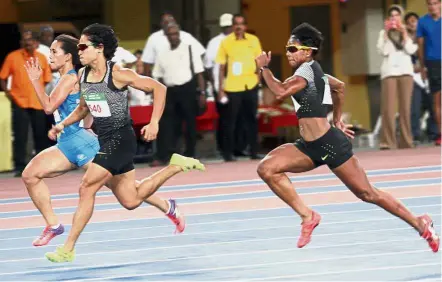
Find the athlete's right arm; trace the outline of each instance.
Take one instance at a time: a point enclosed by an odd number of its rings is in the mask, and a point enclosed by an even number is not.
[[[86,117],[89,113],[89,109],[83,97],[84,96],[82,96],[79,104],[73,112],[61,122],[59,123],[64,127],[66,127],[70,125],[80,121]]]
[[[80,102],[80,103],[74,111],[67,117],[63,121],[52,127],[53,128],[49,131],[48,135],[51,140],[56,140],[59,133],[63,131],[64,128],[79,121],[83,119],[88,115],[89,111],[89,109],[83,97],[81,97]]]
[[[35,91],[38,99],[44,110],[47,115],[52,114],[65,100],[67,96],[71,93],[74,88],[77,81],[77,77],[72,75],[63,75],[50,95],[46,94],[44,87],[42,83],[40,83],[40,78],[42,71],[38,58],[36,59],[31,58],[25,65],[27,72]]]

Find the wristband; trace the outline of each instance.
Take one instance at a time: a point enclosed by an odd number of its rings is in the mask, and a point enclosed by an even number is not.
[[[260,70],[261,74],[264,70],[265,69],[269,69],[269,67],[268,66],[264,66],[260,68]]]

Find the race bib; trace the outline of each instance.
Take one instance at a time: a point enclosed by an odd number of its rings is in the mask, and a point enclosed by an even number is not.
[[[88,105],[90,112],[94,117],[110,117],[111,115],[110,109],[104,94],[100,93],[91,93],[84,95],[85,100],[87,105]]]
[[[232,67],[232,74],[236,76],[240,76],[242,73],[242,63],[240,62],[233,62]]]
[[[61,117],[58,110],[56,110],[53,112],[54,120],[56,123],[57,123],[61,121]]]

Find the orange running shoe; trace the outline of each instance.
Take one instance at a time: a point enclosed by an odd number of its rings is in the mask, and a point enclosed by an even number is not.
[[[426,214],[419,217],[418,218],[422,220],[425,224],[425,228],[423,234],[422,232],[421,237],[425,239],[428,243],[433,252],[438,252],[440,242],[440,238],[436,232],[433,226],[433,222],[431,218]]]
[[[313,231],[319,224],[321,220],[321,217],[318,212],[312,211],[312,218],[310,221],[302,223],[301,235],[299,239],[297,244],[298,248],[301,248],[308,244],[311,240],[311,236]]]

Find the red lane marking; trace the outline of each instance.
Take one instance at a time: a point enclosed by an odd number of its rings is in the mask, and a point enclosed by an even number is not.
[[[157,193],[158,196],[166,198],[174,198],[178,200],[181,198],[206,196],[228,194],[240,193],[258,191],[263,191],[270,190],[265,183],[260,185],[255,185],[231,187],[222,188],[216,187],[212,188],[191,190],[179,191],[162,192],[161,188]],[[435,178],[440,177],[440,172],[430,172],[426,173],[397,175],[374,176],[368,178],[373,182],[413,179]],[[295,188],[306,188],[323,186],[324,187],[335,185],[340,185],[343,183],[338,179],[334,180],[310,181],[297,182],[293,183]],[[25,210],[34,210],[36,206],[31,202],[24,203],[0,204],[0,212],[11,212]],[[74,207],[78,205],[78,198],[74,199],[53,199],[52,204],[53,208]],[[97,197],[96,204],[119,203],[113,195],[108,195],[110,196]]]
[[[180,206],[181,211],[186,215],[225,212],[241,211],[255,209],[261,209],[283,207],[288,207],[280,199],[275,196],[274,198],[238,200],[208,203],[184,204]],[[114,222],[131,219],[136,219],[165,217],[161,212],[152,207],[143,207],[133,211],[129,211],[120,209],[118,210],[96,211],[92,217],[91,222],[102,222],[109,221]],[[305,202],[310,205],[316,205],[334,203],[360,202],[350,191],[344,191],[342,192],[332,192],[321,194],[317,194],[303,195],[302,197]],[[401,188],[389,190],[392,195],[399,198],[406,197],[433,196],[441,196],[440,185],[429,185],[431,186],[411,187]],[[4,219],[0,219],[0,229],[31,227],[43,226],[44,222],[41,216],[32,216],[19,219],[15,218]],[[61,222],[68,224],[72,222],[72,214],[58,216]]]

